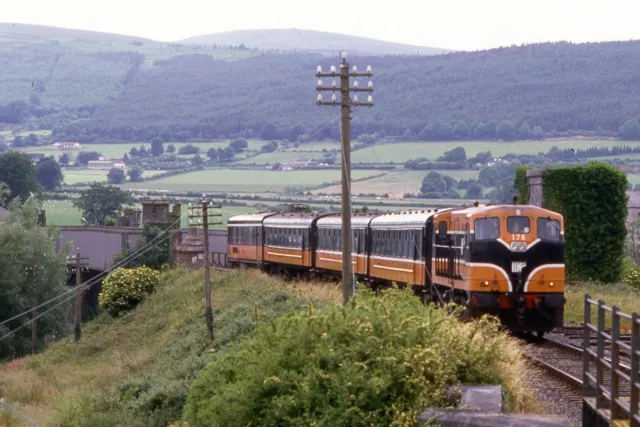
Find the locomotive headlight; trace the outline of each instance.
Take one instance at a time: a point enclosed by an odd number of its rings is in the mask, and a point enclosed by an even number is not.
[[[554,287],[554,282],[549,282],[549,286],[552,287]]]
[[[489,286],[489,282],[487,281],[482,281],[480,282],[481,286]]]
[[[510,247],[513,252],[525,252],[527,248],[527,246],[525,242],[512,242],[510,245]]]

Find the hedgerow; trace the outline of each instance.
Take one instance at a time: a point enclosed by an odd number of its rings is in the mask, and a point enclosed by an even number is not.
[[[619,281],[622,275],[626,232],[625,222],[627,214],[627,179],[625,174],[613,166],[598,162],[591,162],[586,165],[546,169],[543,173],[543,207],[563,214],[565,223],[565,258],[567,273],[571,278],[581,280],[593,280],[607,283]]]
[[[123,312],[133,309],[149,294],[154,292],[159,283],[159,272],[145,266],[132,269],[120,268],[115,270],[103,281],[102,290],[99,296],[99,306],[113,316],[117,316]]]
[[[513,363],[513,353],[505,351],[505,339],[498,333],[499,324],[488,318],[468,323],[457,322],[455,314],[432,307],[425,307],[411,292],[392,289],[378,297],[368,290],[361,290],[347,306],[332,306],[318,311],[310,303],[307,312],[292,312],[273,322],[260,322],[255,335],[243,341],[233,350],[216,354],[191,387],[184,416],[190,426],[304,425],[359,426],[415,425],[416,417],[426,407],[447,405],[450,386],[459,383],[504,383],[504,365]]]

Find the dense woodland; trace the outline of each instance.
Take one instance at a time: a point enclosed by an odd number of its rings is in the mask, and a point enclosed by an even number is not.
[[[9,65],[9,72],[0,77],[0,122],[26,124],[34,128],[54,128],[56,138],[82,141],[147,141],[163,133],[164,141],[259,136],[267,140],[276,139],[303,140],[338,136],[337,109],[316,107],[315,68],[319,63],[326,69],[337,61],[313,54],[256,54],[233,62],[216,59],[206,52],[153,60],[143,51],[110,53],[73,51],[53,54],[41,45],[18,50],[4,49],[0,51],[0,65]],[[374,71],[374,109],[357,109],[353,116],[353,135],[376,132],[426,140],[535,138],[579,133],[621,136],[627,138],[640,138],[639,114],[636,107],[640,102],[640,41],[583,44],[551,43],[431,56],[397,56],[351,57],[351,62],[362,68],[371,63]]]

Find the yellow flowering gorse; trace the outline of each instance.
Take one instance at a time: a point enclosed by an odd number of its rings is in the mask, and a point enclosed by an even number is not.
[[[148,267],[145,266],[132,269],[119,268],[113,271],[104,281],[102,285],[102,290],[99,296],[99,303],[100,307],[115,316],[134,308],[143,300],[146,295],[154,292],[159,283],[159,272]]]

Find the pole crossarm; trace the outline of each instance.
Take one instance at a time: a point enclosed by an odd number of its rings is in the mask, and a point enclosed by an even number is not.
[[[371,88],[356,88],[352,87],[352,88],[345,89],[338,87],[317,87],[316,91],[340,92],[338,91],[347,90],[350,92],[366,92],[373,93],[375,89]]]

